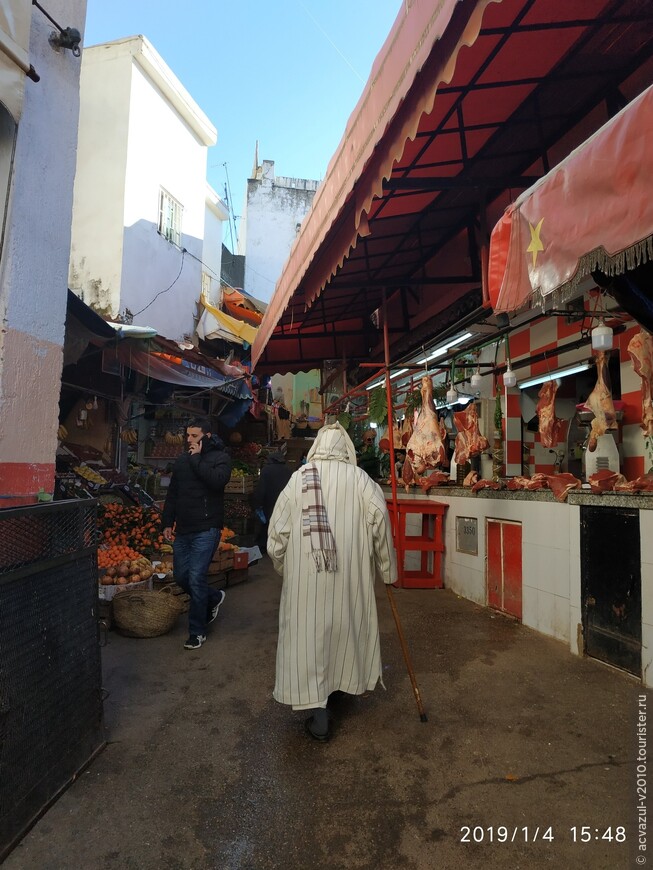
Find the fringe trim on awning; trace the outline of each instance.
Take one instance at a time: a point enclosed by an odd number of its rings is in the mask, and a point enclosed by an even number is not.
[[[611,277],[617,276],[653,260],[653,234],[618,253],[611,255],[602,247],[597,248],[581,257],[573,276],[567,281],[544,295],[539,289],[534,290],[514,312],[538,308],[544,313],[549,308],[558,308],[577,297],[579,284],[593,272],[598,270]]]

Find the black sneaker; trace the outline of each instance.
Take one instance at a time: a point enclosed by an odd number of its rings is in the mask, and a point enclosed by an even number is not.
[[[207,639],[205,635],[190,635],[184,645],[184,649],[198,649]]]
[[[226,594],[224,590],[219,590],[220,598],[217,602],[210,610],[209,614],[207,618],[207,625],[211,624],[218,616],[219,609],[221,605],[224,601]]]

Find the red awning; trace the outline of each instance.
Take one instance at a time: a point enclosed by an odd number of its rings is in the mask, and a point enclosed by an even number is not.
[[[326,177],[317,190],[311,209],[294,244],[253,346],[252,365],[256,364],[270,336],[310,266],[316,270],[304,300],[308,306],[312,303],[361,237],[367,234],[367,217],[374,197],[382,195],[384,178],[391,177],[393,164],[402,156],[407,140],[416,138],[420,117],[432,109],[438,83],[452,79],[458,53],[464,45],[471,45],[477,37],[485,7],[496,0],[441,0],[437,3],[417,0],[402,5],[391,31],[375,61],[366,87],[348,122],[344,136],[327,169]],[[417,75],[428,60],[436,43],[441,43],[436,76],[423,79],[417,88],[413,88]],[[345,207],[348,213],[333,243],[320,250],[329,231]],[[402,111],[398,124],[392,124],[406,99],[409,103],[409,111]],[[364,172],[365,183],[357,185]],[[314,261],[319,250],[319,263]]]
[[[424,345],[490,313],[485,272],[489,232],[511,201],[605,123],[615,101],[629,102],[651,83],[653,64],[650,0],[489,0],[411,0],[402,9],[374,65],[371,76],[295,242],[253,346],[252,359],[259,374],[319,368],[325,359],[346,359],[349,364],[383,359],[383,342],[377,312],[386,293],[391,358],[403,359]]]
[[[610,275],[619,274],[653,258],[653,90],[651,86],[512,204],[495,227],[491,238],[489,280],[490,298],[495,311],[506,312],[540,301],[556,291],[565,294],[595,269]]]

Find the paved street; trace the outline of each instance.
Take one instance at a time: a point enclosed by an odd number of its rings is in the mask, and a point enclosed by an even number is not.
[[[395,590],[395,594],[429,721],[420,722],[385,592],[378,590],[385,686],[364,698],[344,699],[334,710],[334,738],[325,745],[310,740],[303,731],[303,717],[272,700],[279,582],[267,559],[250,569],[248,581],[228,589],[226,601],[206,645],[196,653],[181,649],[187,631],[183,616],[171,635],[149,640],[129,639],[112,632],[103,654],[107,747],[46,814],[5,862],[6,870],[270,870],[430,870],[434,868],[552,868],[606,870],[635,867],[635,789],[636,724],[639,682],[594,660],[573,658],[563,645],[445,591]],[[573,842],[573,826],[580,841],[582,825],[590,828],[590,843]]]

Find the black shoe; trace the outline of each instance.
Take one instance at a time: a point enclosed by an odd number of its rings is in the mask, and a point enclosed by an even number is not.
[[[207,625],[211,624],[218,616],[219,609],[221,605],[224,601],[226,594],[224,590],[219,590],[220,598],[216,604],[210,609],[209,614],[207,618]]]
[[[184,645],[184,649],[196,649],[200,648],[207,639],[205,635],[190,635]]]
[[[313,730],[314,718],[311,716],[305,720],[304,727],[305,725],[305,731],[314,739],[320,742],[327,742],[330,738],[330,733],[328,730],[324,733],[318,733]]]

